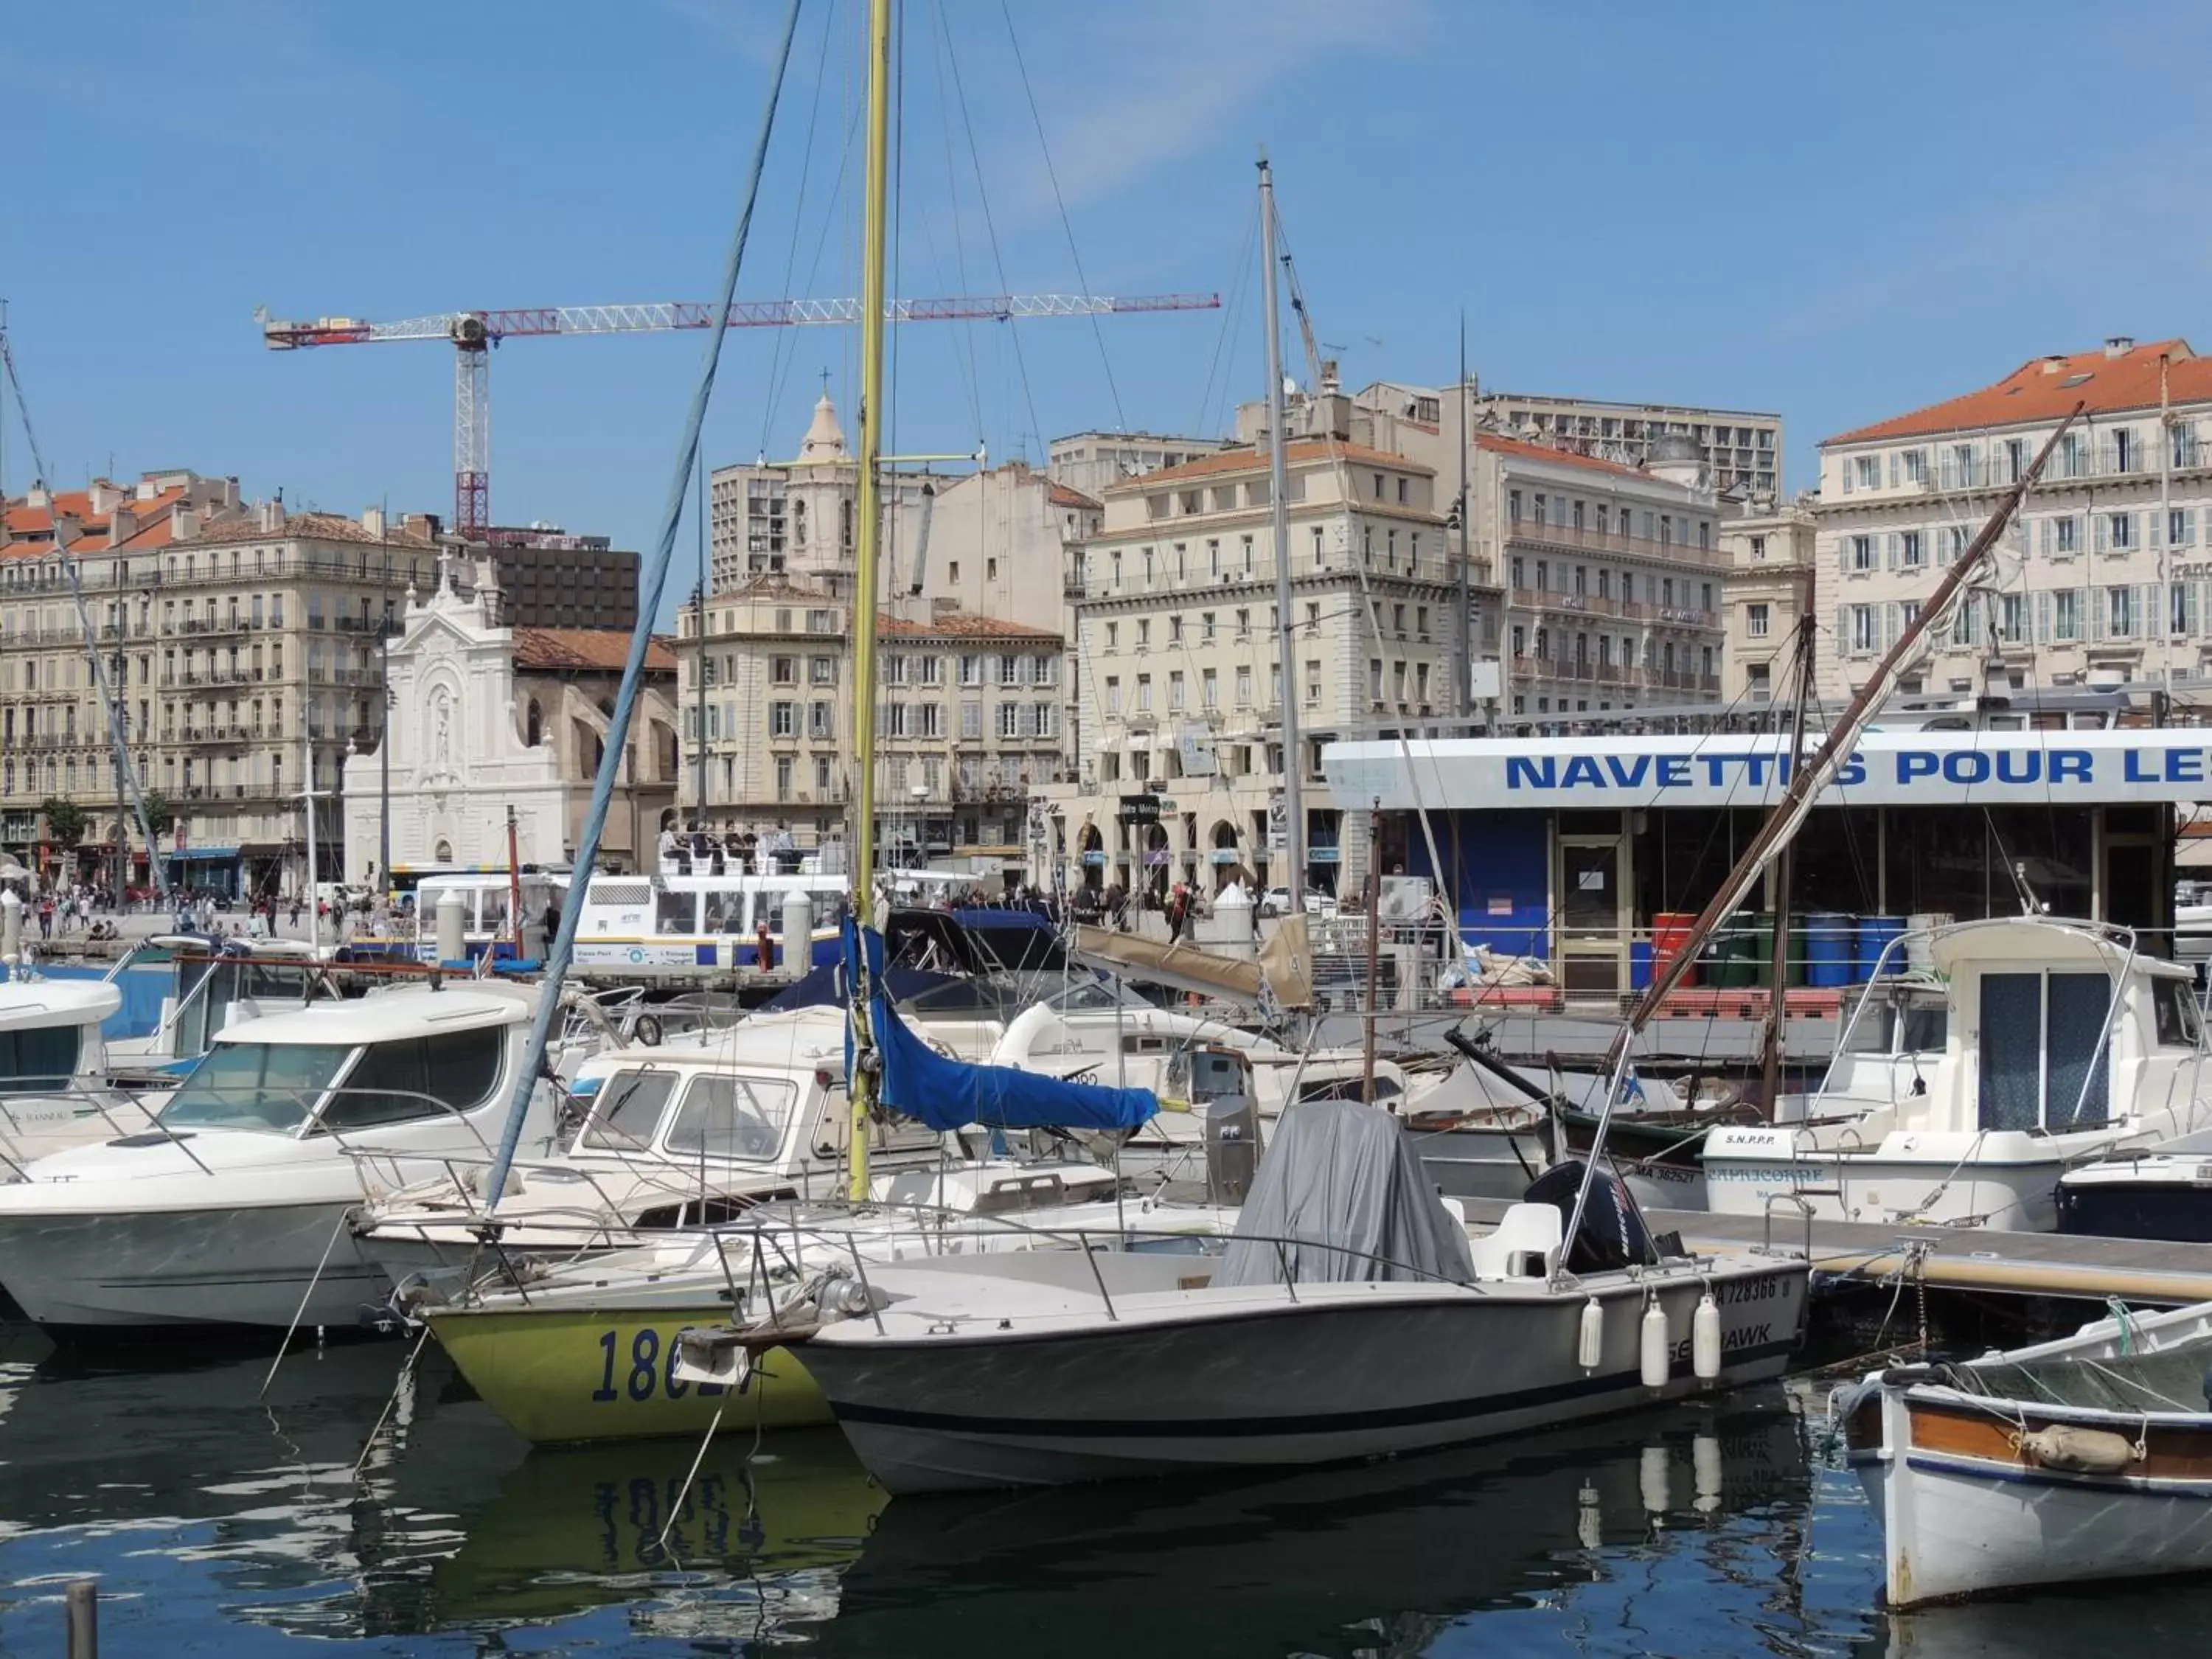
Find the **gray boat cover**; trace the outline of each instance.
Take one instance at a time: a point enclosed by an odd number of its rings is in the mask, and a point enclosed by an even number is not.
[[[1390,1280],[1474,1281],[1474,1267],[1465,1230],[1440,1204],[1396,1118],[1370,1105],[1339,1100],[1291,1104],[1283,1111],[1212,1282],[1216,1287],[1281,1283],[1287,1264],[1293,1282]]]

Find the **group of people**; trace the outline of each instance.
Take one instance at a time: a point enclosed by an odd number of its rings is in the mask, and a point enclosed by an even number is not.
[[[798,868],[799,856],[787,830],[776,830],[758,836],[732,830],[719,837],[697,823],[686,829],[664,828],[659,837],[658,854],[661,872],[720,875],[746,873],[791,873]]]

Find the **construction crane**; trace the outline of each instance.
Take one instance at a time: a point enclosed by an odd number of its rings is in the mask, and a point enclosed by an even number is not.
[[[264,307],[256,312],[267,348],[278,350],[422,340],[446,341],[456,349],[454,444],[456,531],[467,538],[480,539],[489,528],[489,350],[505,339],[701,329],[713,325],[715,307],[708,302],[674,302],[452,312],[380,324],[337,315],[297,322],[272,319]],[[1122,297],[1077,295],[1008,295],[890,301],[884,309],[892,323],[1064,318],[1218,309],[1218,293]],[[731,328],[851,325],[860,314],[857,299],[759,301],[732,304],[726,316]]]

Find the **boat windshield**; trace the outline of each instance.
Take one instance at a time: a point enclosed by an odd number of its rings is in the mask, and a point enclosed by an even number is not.
[[[229,1128],[290,1133],[306,1121],[314,1105],[338,1074],[354,1050],[343,1044],[282,1044],[236,1042],[216,1044],[185,1080],[159,1114],[159,1121],[167,1128]]]
[[[1110,1011],[1116,1006],[1143,1011],[1152,1006],[1127,988],[1119,988],[1104,981],[1092,980],[1076,981],[1043,999],[1046,1006],[1059,1013]]]
[[[789,1080],[702,1073],[693,1079],[665,1138],[665,1151],[674,1158],[756,1161],[775,1158],[781,1147],[791,1118],[796,1091]]]
[[[1851,1030],[1846,1052],[1862,1055],[1940,1054],[1947,1045],[1948,1000],[1941,991],[1916,991],[1887,996],[1861,1015]]]
[[[589,1119],[580,1137],[579,1147],[605,1151],[641,1151],[651,1146],[660,1118],[679,1077],[671,1070],[654,1068],[626,1068],[615,1073],[599,1092]]]

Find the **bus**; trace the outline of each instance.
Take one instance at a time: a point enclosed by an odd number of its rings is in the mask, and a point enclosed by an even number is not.
[[[795,973],[836,960],[840,923],[849,909],[848,879],[838,874],[730,873],[722,875],[596,875],[583,893],[574,957],[576,971],[605,979],[707,981],[760,968],[758,928],[766,924],[772,968]],[[806,893],[811,906],[811,935],[800,963],[792,963],[783,933],[785,902],[793,891]]]

